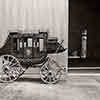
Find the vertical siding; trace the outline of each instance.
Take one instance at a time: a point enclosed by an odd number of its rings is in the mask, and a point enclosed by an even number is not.
[[[57,36],[61,42],[62,39],[66,40],[64,42],[64,47],[68,47],[68,0],[0,0],[0,35],[1,33],[0,42],[0,46],[2,46],[8,34],[8,31],[12,31],[19,30],[30,32],[28,31],[43,30],[45,30],[43,31],[49,30],[49,35],[53,36]],[[67,63],[67,58],[65,60]],[[65,55],[67,56],[67,52]]]

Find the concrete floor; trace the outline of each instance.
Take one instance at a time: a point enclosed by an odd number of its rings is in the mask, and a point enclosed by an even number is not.
[[[71,75],[69,74],[66,78],[66,80],[61,80],[59,83],[51,85],[45,84],[39,79],[33,79],[31,76],[31,79],[29,75],[28,77],[25,76],[21,78],[13,83],[8,84],[0,83],[0,100],[100,100],[100,76],[84,75]]]

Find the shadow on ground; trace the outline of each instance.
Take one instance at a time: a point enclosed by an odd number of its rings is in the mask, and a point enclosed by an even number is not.
[[[37,83],[44,84],[42,80],[39,78],[32,78],[22,77],[18,79],[17,78],[16,82],[32,82]]]

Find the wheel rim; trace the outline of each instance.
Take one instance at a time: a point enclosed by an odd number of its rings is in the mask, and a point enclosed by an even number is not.
[[[61,74],[60,70],[56,70],[56,71],[51,68],[49,64],[50,63],[46,64],[41,67],[40,74],[42,81],[46,83],[51,84],[58,82],[61,76]]]
[[[21,69],[21,67],[20,63],[14,56],[10,55],[4,55],[0,57],[0,66],[1,64],[0,69],[0,81],[3,82],[11,82],[15,80],[19,77]]]

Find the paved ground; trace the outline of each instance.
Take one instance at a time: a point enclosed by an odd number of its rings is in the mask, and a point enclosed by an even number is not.
[[[27,77],[25,76],[16,81],[16,82],[8,84],[0,83],[0,100],[100,100],[100,76],[93,76],[89,75],[85,76],[75,75],[68,75],[66,78],[66,80],[62,80],[58,83],[53,85],[49,85],[42,83],[40,79],[36,79],[30,78],[30,76]]]

